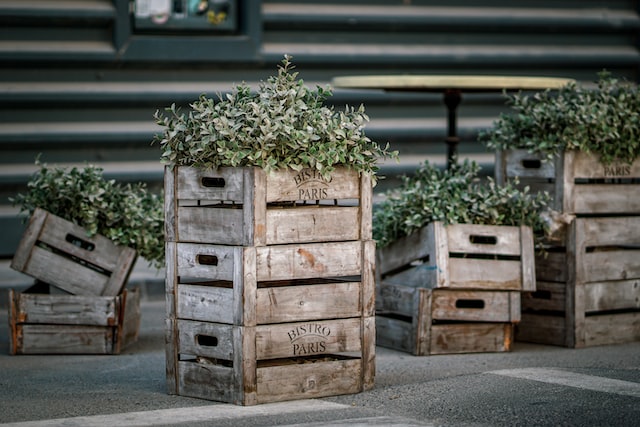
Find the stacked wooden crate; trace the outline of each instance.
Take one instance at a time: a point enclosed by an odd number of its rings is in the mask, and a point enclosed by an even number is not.
[[[503,182],[519,175],[520,184],[547,191],[553,196],[553,208],[557,211],[558,233],[548,241],[547,254],[536,257],[537,290],[522,297],[522,320],[515,335],[518,340],[571,347],[611,344],[640,340],[640,196],[640,159],[631,164],[603,165],[597,157],[580,152],[567,152],[552,162],[542,162],[540,158],[521,150],[502,152],[497,159],[497,180]]]
[[[520,319],[520,292],[535,289],[532,229],[524,226],[520,227],[456,224],[446,225],[435,221],[415,233],[397,240],[377,253],[378,276],[376,325],[378,345],[406,351],[416,355],[510,351],[513,342],[514,326]]]
[[[371,178],[343,168],[337,169],[328,180],[311,170],[283,170],[267,173],[259,168],[221,168],[213,171],[184,167],[165,170],[166,235],[167,276],[166,281],[167,317],[167,380],[169,393],[246,405],[277,401],[356,393],[372,387],[375,373],[375,246],[371,238]]]
[[[10,354],[28,354],[55,353],[118,354],[124,348],[137,340],[140,320],[139,290],[126,290],[125,286],[136,259],[136,251],[126,247],[118,246],[104,236],[97,235],[89,237],[83,228],[41,209],[35,209],[11,263],[11,268],[36,278],[36,284],[22,293],[10,290],[9,313],[11,339]]]

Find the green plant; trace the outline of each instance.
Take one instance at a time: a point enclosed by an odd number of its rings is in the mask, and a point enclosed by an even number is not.
[[[408,235],[433,221],[441,221],[447,224],[458,223],[496,225],[527,225],[532,227],[534,234],[543,236],[546,229],[546,223],[541,215],[550,197],[546,193],[534,194],[529,192],[528,187],[523,190],[516,188],[517,182],[498,187],[491,178],[484,181],[478,177],[479,167],[476,163],[466,160],[462,163],[455,162],[449,170],[442,170],[426,161],[412,177],[404,177],[402,183],[398,189],[387,192],[385,200],[375,206],[373,216],[373,236],[379,246],[383,247],[403,236]]]
[[[19,205],[22,212],[32,213],[38,207],[83,227],[89,236],[100,234],[110,239],[116,244],[128,246],[134,249],[153,266],[160,267],[164,265],[164,213],[162,195],[150,193],[143,183],[123,185],[103,178],[101,168],[89,165],[81,169],[75,167],[69,168],[56,167],[50,168],[36,160],[36,163],[40,168],[31,178],[27,184],[28,191],[10,199],[14,205]]]
[[[249,86],[242,84],[236,87],[234,92],[225,96],[220,95],[218,103],[204,95],[190,105],[191,111],[185,115],[174,105],[155,113],[156,122],[164,128],[164,132],[153,139],[158,142],[162,150],[161,159],[164,164],[214,168],[221,166],[258,166],[268,171],[288,166],[296,171],[309,167],[317,170],[327,178],[336,165],[345,165],[358,171],[375,173],[377,160],[381,157],[394,156],[398,154],[380,146],[365,136],[363,128],[368,119],[362,106],[356,110],[347,106],[344,112],[337,112],[323,103],[332,94],[331,89],[318,87],[314,90],[307,88],[302,80],[298,80],[289,56],[285,57],[276,75],[261,83],[257,92],[252,92]]]
[[[572,82],[555,93],[548,90],[530,96],[519,93],[505,96],[514,111],[510,113],[503,113],[490,130],[480,133],[479,138],[489,149],[498,150],[520,148],[540,154],[549,159],[566,150],[578,150],[600,155],[601,161],[606,164],[616,161],[631,163],[640,155],[640,94],[637,85],[616,79],[606,72],[600,72],[596,87],[585,87]]]

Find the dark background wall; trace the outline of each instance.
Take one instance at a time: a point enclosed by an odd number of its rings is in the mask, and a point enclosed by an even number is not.
[[[208,24],[205,17],[192,16],[187,23],[175,15],[163,25],[136,16],[132,0],[4,0],[0,6],[0,256],[11,257],[23,230],[17,211],[7,199],[25,188],[38,154],[48,164],[81,164],[88,162],[103,166],[106,175],[120,180],[145,181],[160,189],[162,174],[158,147],[149,145],[157,130],[152,113],[173,103],[186,106],[203,92],[215,97],[243,81],[253,85],[273,74],[285,54],[291,54],[302,79],[309,85],[326,85],[334,76],[358,74],[496,74],[569,77],[584,82],[593,82],[603,68],[617,76],[638,82],[640,78],[639,1],[554,0],[518,1],[490,0],[480,5],[475,1],[374,1],[210,0],[211,7],[228,9],[228,18],[219,25]],[[401,154],[402,164],[383,167],[383,174],[409,173],[423,159],[445,163],[445,112],[441,95],[336,89],[331,101],[337,108],[364,103],[371,120],[366,133],[377,142],[390,142]],[[461,154],[479,161],[491,173],[492,155],[475,141],[478,131],[489,126],[505,107],[501,94],[466,94],[460,107]],[[394,183],[391,178],[378,187],[379,192]]]

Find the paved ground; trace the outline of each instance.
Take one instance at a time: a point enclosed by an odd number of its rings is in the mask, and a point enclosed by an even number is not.
[[[167,394],[165,387],[164,326],[165,314],[161,279],[140,268],[132,281],[145,284],[145,297],[141,303],[142,321],[139,340],[118,356],[8,356],[8,332],[6,303],[0,304],[0,426],[163,426],[352,426],[638,426],[640,418],[640,343],[577,349],[516,343],[514,352],[418,357],[379,347],[376,354],[376,384],[373,390],[360,394],[246,407],[237,406]],[[0,264],[0,288],[25,286],[30,282],[8,270],[8,264]]]

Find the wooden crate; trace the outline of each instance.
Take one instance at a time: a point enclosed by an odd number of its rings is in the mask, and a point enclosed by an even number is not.
[[[525,150],[509,150],[496,153],[495,173],[496,181],[499,185],[518,176],[521,187],[528,186],[534,191],[547,191],[553,198],[552,208],[558,212],[581,215],[600,214],[640,214],[640,158],[631,164],[619,163],[608,165],[602,164],[597,156],[579,151],[568,151],[560,155],[553,161],[543,162],[541,156],[529,153]]]
[[[504,290],[526,291],[535,289],[534,252],[533,234],[530,227],[493,226],[469,224],[457,224],[445,225],[441,222],[433,222],[414,233],[399,239],[377,251],[377,282],[380,283],[392,277],[394,282],[404,282],[419,286],[433,288]]]
[[[288,169],[266,173],[262,168],[220,168],[215,171],[188,167],[165,168],[165,224],[167,241],[222,244],[244,246],[259,246],[296,243],[323,242],[371,239],[372,184],[370,175],[359,176],[356,171],[345,168],[337,168],[332,174],[330,179],[324,179],[315,171],[307,169],[298,172]]]
[[[235,246],[166,242],[167,261],[167,381],[169,393],[245,405],[360,392],[372,388],[375,371],[375,293],[374,267],[375,244],[371,240],[262,246]],[[304,332],[310,327],[314,333]]]
[[[407,286],[403,284],[383,283],[380,287],[380,308],[376,314],[376,341],[378,345],[408,352],[418,356],[441,354],[510,351],[513,340],[513,325],[520,320],[520,292],[514,291],[457,290]]]
[[[582,347],[636,341],[640,340],[640,216],[627,217],[604,217],[576,218],[569,226],[562,246],[551,247],[547,257],[541,256],[536,259],[537,283],[537,292],[522,295],[522,320],[515,335],[517,340],[572,347]]]
[[[83,228],[41,209],[37,208],[32,215],[11,263],[11,268],[75,295],[115,297],[121,293],[127,282],[137,257],[137,252],[129,247],[115,245],[110,239],[100,235],[89,237]]]
[[[9,303],[10,341],[10,353],[14,355],[21,354],[119,354],[124,348],[137,341],[140,323],[140,293],[138,289],[130,290],[124,289],[120,295],[114,297],[92,296],[80,296],[58,293],[49,295],[48,285],[39,283],[21,293],[10,289]]]

